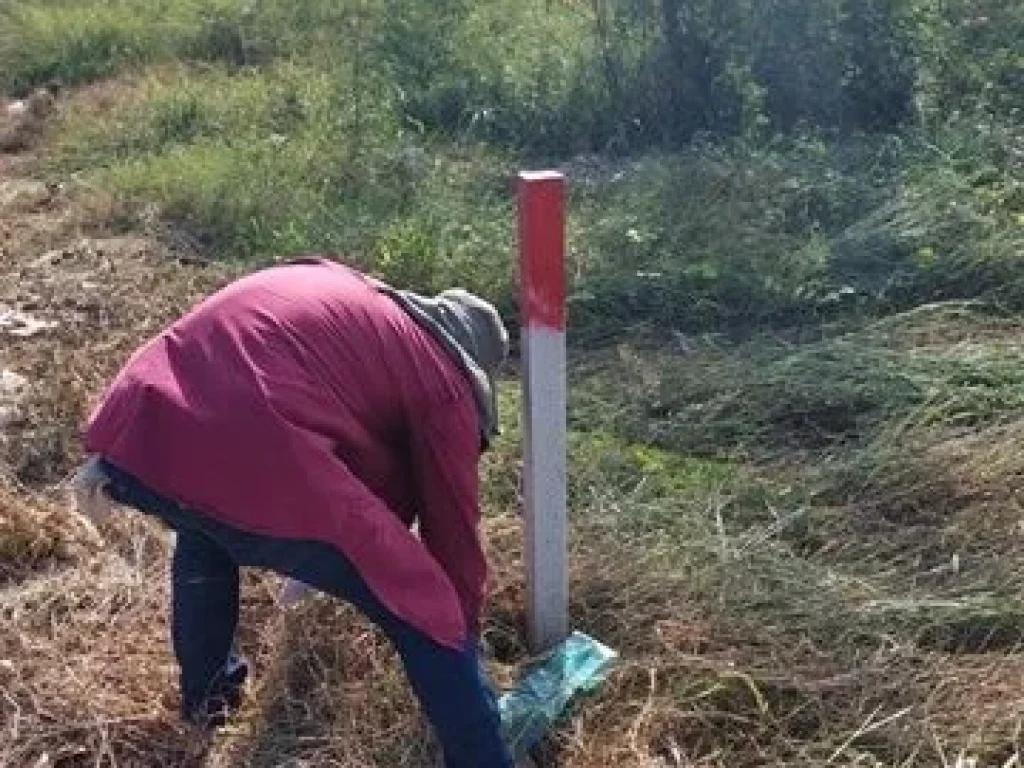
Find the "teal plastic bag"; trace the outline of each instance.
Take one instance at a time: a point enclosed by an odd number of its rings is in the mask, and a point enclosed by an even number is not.
[[[616,652],[585,634],[574,632],[570,637],[528,667],[517,685],[499,698],[503,737],[517,760],[525,757],[555,723],[577,693],[594,689],[605,679],[607,672],[617,657]]]

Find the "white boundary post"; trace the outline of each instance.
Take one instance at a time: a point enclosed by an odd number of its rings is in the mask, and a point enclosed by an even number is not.
[[[568,636],[568,590],[566,478],[567,474],[566,438],[565,249],[565,178],[556,172],[523,172],[518,177],[518,228],[524,386],[523,409],[524,441],[525,553],[528,618],[531,648],[535,652],[544,652]]]

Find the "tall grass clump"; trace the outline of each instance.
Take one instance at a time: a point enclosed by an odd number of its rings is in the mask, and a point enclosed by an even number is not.
[[[481,145],[451,146],[401,128],[379,101],[371,105],[372,74],[359,83],[300,64],[281,63],[256,70],[207,69],[200,73],[178,68],[163,68],[121,90],[100,106],[88,95],[79,110],[56,126],[54,140],[59,150],[49,164],[53,173],[86,173],[141,210],[148,201],[159,201],[163,219],[223,259],[271,259],[309,250],[336,252],[399,283],[430,291],[456,281],[508,302],[512,277],[507,258],[511,235],[509,192],[510,159]],[[366,106],[353,96],[353,90],[365,89]]]
[[[239,67],[258,66],[276,58],[314,50],[339,50],[358,22],[360,8],[350,3],[337,4],[316,0],[251,4],[236,0],[201,2],[194,0],[165,0],[155,3],[138,0],[87,0],[81,3],[43,2],[0,4],[0,89],[17,94],[55,79],[67,86],[90,82],[155,63],[177,60],[223,63]]]

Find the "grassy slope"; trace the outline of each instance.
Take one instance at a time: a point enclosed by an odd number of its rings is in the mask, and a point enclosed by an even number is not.
[[[953,765],[961,753],[998,766],[1017,751],[1021,654],[1020,416],[1024,384],[1015,256],[1021,248],[1020,165],[1002,151],[1018,139],[981,133],[929,146],[912,138],[791,143],[771,149],[710,147],[634,160],[571,158],[575,338],[572,406],[573,622],[623,651],[623,665],[547,746],[550,765]],[[386,645],[349,613],[317,599],[288,620],[272,606],[272,579],[252,578],[242,637],[257,663],[257,688],[237,728],[204,746],[173,724],[172,670],[164,639],[166,542],[155,530],[121,521],[107,534],[115,547],[98,550],[88,533],[68,526],[54,486],[75,460],[74,429],[90,397],[135,342],[242,266],[205,268],[168,262],[185,245],[253,261],[309,246],[336,249],[400,282],[429,289],[456,279],[510,304],[511,207],[506,178],[520,163],[507,148],[427,134],[395,117],[396,92],[376,75],[374,4],[270,3],[253,12],[240,3],[66,3],[50,0],[17,6],[19,38],[0,37],[6,87],[15,90],[52,76],[81,84],[42,134],[33,173],[83,183],[54,198],[38,186],[0,197],[4,250],[0,303],[29,304],[63,321],[62,331],[4,346],[0,361],[37,381],[23,422],[4,441],[0,505],[2,572],[0,651],[0,764],[31,765],[45,752],[57,764],[423,765],[431,749]],[[508,433],[485,462],[485,485],[495,582],[487,630],[495,676],[506,684],[521,662],[517,394],[512,382],[503,390]],[[543,5],[524,3],[505,16],[483,3],[461,32],[458,56],[529,100],[530,74],[553,66],[542,48],[524,47],[523,23]],[[578,36],[578,18],[567,13],[551,31]],[[483,52],[469,44],[490,35],[505,42]]]

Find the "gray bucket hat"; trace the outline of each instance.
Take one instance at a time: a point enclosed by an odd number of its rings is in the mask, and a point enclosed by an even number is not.
[[[480,419],[482,437],[485,443],[500,433],[496,394],[495,375],[507,358],[509,350],[509,336],[500,314],[493,305],[469,291],[459,288],[447,289],[432,299],[407,291],[401,291],[379,283],[379,289],[394,299],[422,326],[432,333],[453,356],[467,375],[472,385]]]

